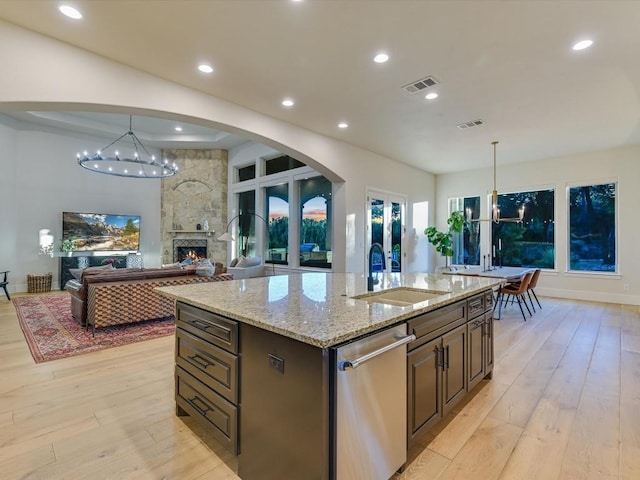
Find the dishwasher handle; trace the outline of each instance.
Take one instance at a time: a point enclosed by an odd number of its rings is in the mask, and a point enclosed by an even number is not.
[[[366,362],[380,355],[398,347],[414,341],[417,337],[413,334],[403,337],[394,342],[353,360],[340,362],[338,366],[338,370],[344,371],[348,369],[354,369]]]

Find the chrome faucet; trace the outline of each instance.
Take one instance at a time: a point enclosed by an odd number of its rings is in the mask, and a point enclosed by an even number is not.
[[[378,284],[378,279],[373,277],[373,253],[375,249],[379,250],[382,260],[382,268],[383,272],[386,268],[385,259],[383,248],[381,244],[377,243],[373,243],[370,248],[369,253],[368,267],[367,290],[369,291],[373,291],[374,284]]]

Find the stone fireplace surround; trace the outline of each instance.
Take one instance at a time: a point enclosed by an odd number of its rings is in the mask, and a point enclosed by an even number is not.
[[[210,150],[200,149],[164,149],[163,157],[175,161],[179,168],[176,175],[161,180],[161,224],[162,246],[162,263],[167,264],[177,262],[174,244],[174,240],[199,241],[204,242],[207,257],[213,261],[226,263],[227,253],[227,242],[220,242],[215,240],[217,232],[225,232],[227,217],[228,167],[228,151],[218,149]],[[204,224],[205,219],[209,226],[209,231],[197,231],[197,224]]]

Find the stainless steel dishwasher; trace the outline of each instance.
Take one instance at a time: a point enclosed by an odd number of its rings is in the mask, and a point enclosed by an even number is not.
[[[415,339],[414,335],[406,336],[407,328],[405,323],[337,348],[336,361],[336,479],[341,480],[388,480],[406,461],[407,435],[407,419],[406,344]]]

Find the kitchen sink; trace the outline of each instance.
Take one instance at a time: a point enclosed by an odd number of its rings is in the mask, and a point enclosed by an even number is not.
[[[362,300],[371,303],[379,303],[398,306],[407,306],[426,301],[451,292],[446,291],[432,290],[405,288],[395,288],[374,293],[370,293],[352,297],[352,298]]]

